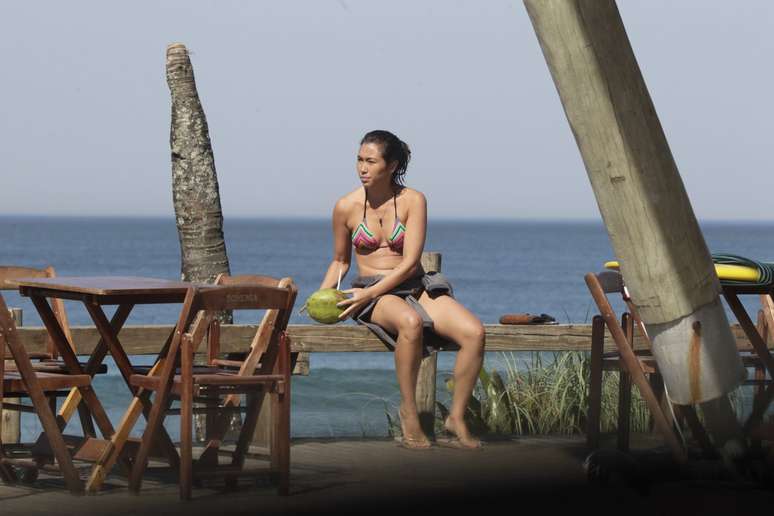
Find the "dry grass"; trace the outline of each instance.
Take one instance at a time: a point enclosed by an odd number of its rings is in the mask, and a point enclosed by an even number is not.
[[[581,352],[557,352],[546,357],[545,353],[534,352],[525,360],[519,360],[515,354],[503,354],[505,369],[502,376],[499,371],[482,369],[467,415],[471,430],[480,434],[531,435],[570,435],[584,433],[586,425],[589,393],[589,354]],[[617,418],[618,390],[618,374],[613,372],[605,372],[603,376],[603,388],[601,418],[601,431],[606,432],[615,430]],[[649,413],[637,390],[633,389],[631,407],[631,431],[647,431]],[[442,419],[448,413],[448,408],[439,402],[438,407]],[[447,387],[451,391],[453,387],[452,380],[447,380]]]

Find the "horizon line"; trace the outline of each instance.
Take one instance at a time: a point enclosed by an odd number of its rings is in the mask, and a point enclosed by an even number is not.
[[[514,217],[492,216],[469,217],[447,216],[436,216],[429,219],[430,221],[455,222],[548,222],[595,223],[604,224],[601,218],[582,217]],[[37,218],[42,219],[60,218],[65,219],[101,219],[108,220],[113,219],[136,220],[174,220],[174,214],[147,214],[139,215],[117,214],[40,214],[0,213],[0,219],[6,218],[33,219]],[[223,218],[224,222],[228,220],[313,221],[329,221],[330,216],[300,215],[232,215]],[[774,224],[774,218],[769,219],[721,218],[697,218],[698,222],[711,223],[767,224]]]

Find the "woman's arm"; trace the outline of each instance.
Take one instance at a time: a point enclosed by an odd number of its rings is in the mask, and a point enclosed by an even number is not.
[[[334,247],[333,258],[320,285],[320,289],[325,288],[336,288],[339,277],[339,270],[342,278],[346,275],[349,269],[351,260],[351,247],[349,230],[346,224],[347,214],[346,203],[344,199],[340,199],[336,204],[333,211],[332,221],[334,241]]]

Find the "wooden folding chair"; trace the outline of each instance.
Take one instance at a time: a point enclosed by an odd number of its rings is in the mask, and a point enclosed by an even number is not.
[[[620,273],[616,271],[604,271],[598,274],[588,273],[585,277],[587,285],[601,314],[592,319],[592,342],[587,442],[589,449],[596,449],[599,445],[599,436],[602,374],[603,370],[619,370],[619,405],[617,435],[618,448],[622,451],[628,451],[631,390],[632,380],[639,378],[637,385],[651,413],[651,426],[655,425],[662,434],[676,457],[683,457],[682,446],[678,448],[674,428],[682,419],[688,426],[692,435],[706,454],[714,455],[715,451],[706,432],[701,424],[694,407],[690,405],[671,405],[665,394],[662,378],[650,349],[650,344],[645,327],[628,293]],[[755,367],[755,379],[745,380],[744,385],[757,385],[753,411],[745,424],[746,431],[761,417],[767,403],[763,398],[772,391],[765,392],[762,386],[772,381],[765,378],[765,370],[761,359],[751,350],[739,350],[744,367]],[[621,295],[628,311],[623,314],[619,325],[607,297],[611,293]],[[610,353],[603,353],[605,326],[610,330],[618,351]],[[634,351],[635,324],[648,348]],[[759,331],[763,336],[769,333],[762,310],[758,318]],[[678,421],[671,420],[671,411],[678,417]]]
[[[598,449],[600,436],[603,371],[619,371],[617,435],[617,448],[626,452],[629,448],[629,433],[631,410],[631,377],[621,365],[621,358],[618,351],[604,353],[605,321],[601,315],[595,315],[592,320],[592,329],[588,416],[587,421],[587,445],[590,450]],[[657,371],[655,360],[650,350],[634,350],[634,323],[639,321],[632,317],[631,312],[624,312],[622,316],[620,325],[626,338],[627,345],[631,347],[643,372],[648,376],[648,380],[657,397],[662,404],[663,389],[661,389],[661,378]],[[625,289],[619,273],[606,270],[590,280],[596,282],[605,294],[619,293],[627,306],[632,303]]]
[[[663,399],[664,392],[663,383],[650,349],[634,351],[635,323],[648,344],[647,332],[625,287],[620,273],[613,271],[605,271],[598,274],[591,273],[585,274],[585,281],[600,313],[592,319],[592,341],[589,404],[587,423],[587,444],[590,449],[597,449],[599,444],[603,370],[619,370],[619,404],[617,438],[618,449],[625,451],[629,449],[629,425],[632,382],[637,386],[651,414],[652,425],[660,432],[676,460],[681,463],[687,461],[687,454],[673,427],[674,422],[668,409],[669,401]],[[682,413],[694,436],[705,450],[711,450],[708,439],[691,406]],[[607,296],[608,293],[620,294],[628,309],[622,316],[620,324]],[[616,352],[603,353],[605,326],[609,330],[616,346]]]
[[[48,394],[69,389],[78,389],[84,392],[90,389],[91,377],[86,374],[65,374],[35,370],[28,354],[19,340],[16,326],[10,315],[2,295],[0,295],[0,411],[5,398],[29,397],[44,430],[47,442],[70,491],[74,493],[81,493],[84,488],[62,434],[59,422],[47,399]],[[20,458],[8,456],[2,442],[0,442],[0,481],[13,482],[18,480],[12,466],[36,469],[41,465],[35,458]],[[12,370],[5,370],[5,348],[7,344],[15,365]],[[74,355],[67,354],[66,360],[74,360]],[[107,415],[101,412],[98,416],[107,420]],[[0,418],[0,435],[2,435],[2,418]],[[102,408],[96,403],[95,408]],[[106,431],[111,430],[107,424]]]
[[[0,290],[19,290],[13,280],[20,278],[51,278],[56,277],[55,269],[51,265],[43,269],[17,266],[0,266]],[[31,360],[34,371],[64,374],[69,374],[68,368],[60,356],[52,339],[49,334],[46,343],[46,350],[42,352],[27,353]],[[63,331],[71,350],[76,354],[76,348],[73,340],[66,310],[62,299],[52,297],[51,304],[52,310]],[[94,437],[95,433],[94,425],[88,412],[83,404],[78,404],[78,410],[81,424],[85,432]],[[46,392],[52,411],[57,412],[57,398],[73,395],[78,391],[57,390]],[[18,410],[22,412],[28,412],[35,411],[33,407],[19,404],[17,400],[9,401],[5,410]],[[69,415],[58,411],[57,415],[60,425],[67,422]],[[107,372],[107,366],[103,364],[93,372],[102,375]],[[10,362],[6,367],[13,371],[15,365]],[[80,364],[83,368],[86,364]]]
[[[291,374],[290,343],[286,330],[298,290],[290,278],[276,279],[263,276],[246,276],[230,277],[223,275],[217,279],[218,286],[193,288],[189,291],[160,376],[133,375],[130,380],[133,385],[156,391],[153,407],[130,476],[130,490],[139,492],[142,477],[156,433],[161,426],[172,398],[179,397],[181,421],[180,454],[180,497],[190,499],[194,475],[200,478],[223,474],[232,486],[240,476],[266,472],[245,470],[245,458],[266,393],[271,394],[273,423],[270,447],[270,476],[277,484],[279,494],[287,494],[289,486],[290,422],[290,378]],[[243,361],[219,359],[219,325],[217,317],[223,310],[267,309]],[[192,421],[193,401],[211,402],[223,394],[224,398],[211,408],[217,411],[214,428],[210,429],[204,451],[197,461],[193,462]],[[224,453],[220,448],[230,414],[238,407],[240,394],[248,394],[245,418],[229,464],[218,465],[218,456]],[[194,354],[206,335],[208,363],[205,367],[193,367]]]

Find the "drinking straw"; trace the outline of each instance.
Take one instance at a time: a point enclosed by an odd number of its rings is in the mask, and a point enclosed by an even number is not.
[[[338,280],[336,290],[339,290],[341,279],[341,266],[339,266],[338,273]]]

